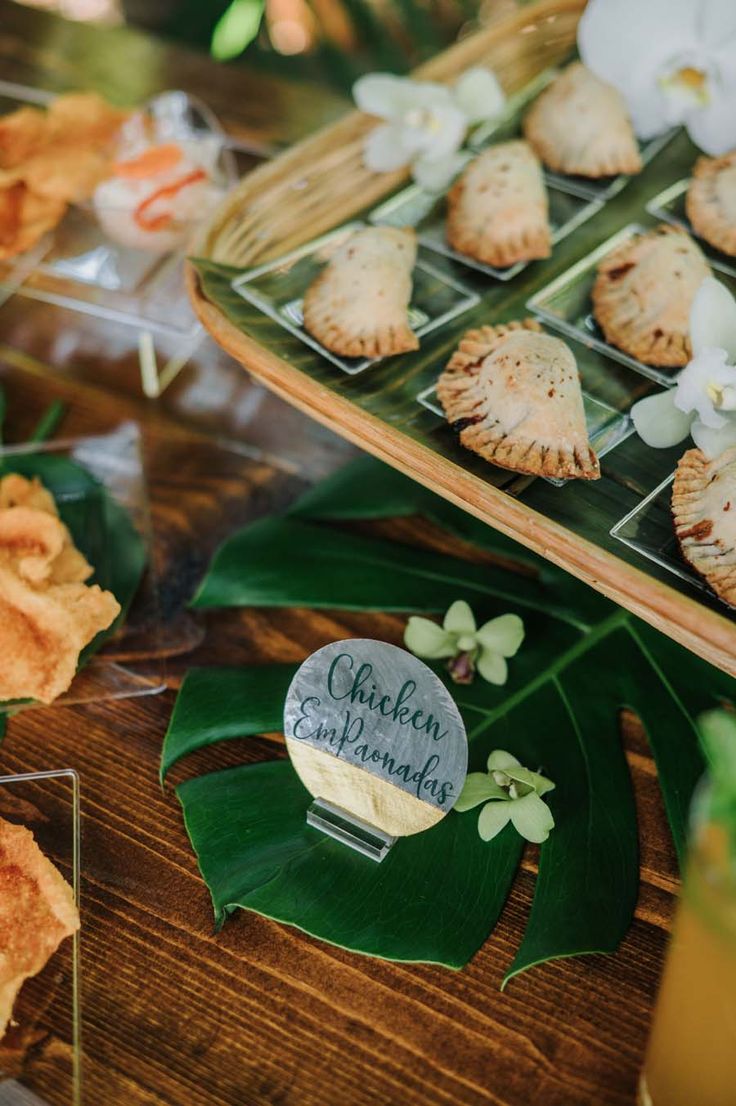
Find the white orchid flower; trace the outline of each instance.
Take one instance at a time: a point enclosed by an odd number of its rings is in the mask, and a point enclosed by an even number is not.
[[[411,165],[413,176],[421,186],[432,191],[441,191],[465,163],[459,152],[470,125],[498,116],[504,105],[504,95],[496,78],[488,69],[476,68],[466,72],[452,89],[440,84],[379,73],[366,75],[355,83],[353,92],[357,107],[386,121],[370,132],[363,147],[366,167],[375,172],[389,172]]]
[[[647,444],[656,448],[667,448],[681,442],[689,435],[706,456],[712,459],[736,443],[736,301],[726,287],[711,276],[702,282],[693,303],[690,318],[690,333],[694,356],[679,376],[676,387],[665,392],[645,398],[634,405],[631,413],[637,432]]]
[[[618,89],[627,101],[635,131],[643,139],[651,138],[676,125],[685,125],[694,143],[710,155],[721,155],[736,146],[736,5],[735,0],[589,0],[578,27],[578,46],[582,60],[592,71]]]

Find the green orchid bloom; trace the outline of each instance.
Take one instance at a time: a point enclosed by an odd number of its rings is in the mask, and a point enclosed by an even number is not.
[[[507,659],[516,654],[524,638],[524,626],[521,618],[514,614],[504,614],[487,622],[479,628],[469,604],[462,600],[457,600],[449,608],[441,626],[429,619],[418,616],[411,616],[405,629],[404,642],[407,648],[418,657],[430,660],[448,658],[448,671],[456,683],[471,684],[476,670],[486,681],[499,686],[505,684],[508,676]]]
[[[541,796],[554,789],[555,784],[544,776],[523,767],[515,756],[503,750],[493,750],[487,761],[488,773],[469,773],[454,808],[457,812],[462,813],[484,803],[478,819],[478,833],[483,840],[490,841],[510,822],[521,836],[532,843],[540,843],[546,840],[555,823],[548,806]]]

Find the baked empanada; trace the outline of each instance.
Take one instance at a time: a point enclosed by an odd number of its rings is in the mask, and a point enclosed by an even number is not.
[[[412,289],[411,273],[416,259],[416,236],[414,230],[385,227],[372,227],[359,230],[335,251],[326,267],[308,288],[303,305],[304,327],[326,348],[340,356],[378,358],[417,349],[420,343],[408,324],[408,310]]]
[[[702,576],[717,595],[729,605],[736,607],[736,448],[731,448],[710,462],[699,449],[688,450],[679,461],[673,484],[672,507],[676,533],[683,557]]]
[[[549,257],[551,250],[551,239],[548,218],[548,200],[539,162],[528,143],[518,140],[490,147],[471,162],[451,189],[448,196],[447,237],[451,246],[459,252],[495,267],[506,267],[521,261]]]
[[[736,256],[736,150],[718,158],[700,157],[696,163],[686,198],[686,212],[694,231],[713,246],[725,253]]]
[[[710,266],[699,247],[685,231],[677,227],[662,225],[651,231],[635,235],[608,255],[600,264],[592,293],[594,314],[608,342],[644,363],[662,367],[682,367],[691,359],[689,320],[692,303],[702,281],[711,274]]]
[[[65,938],[76,932],[79,927],[79,918],[72,889],[39,848],[30,830],[0,818],[0,1038],[4,1035],[11,1017],[16,998],[24,981],[40,972]]]
[[[438,381],[437,394],[448,420],[459,433],[461,444],[494,464],[519,472],[562,479],[574,478],[597,479],[600,475],[598,458],[588,442],[582,393],[574,354],[564,342],[541,332],[541,328],[532,319],[494,327],[486,326],[467,332]]]
[[[0,479],[0,563],[9,564],[22,578],[34,584],[83,582],[91,576],[94,570],[74,544],[69,529],[60,521],[53,497],[37,478],[29,480],[18,474],[11,473]]]
[[[529,110],[523,122],[524,134],[543,162],[553,171],[592,178],[599,178],[638,173],[642,167],[640,153],[624,100],[616,89],[596,76],[580,62],[574,62],[562,71],[540,95]]]

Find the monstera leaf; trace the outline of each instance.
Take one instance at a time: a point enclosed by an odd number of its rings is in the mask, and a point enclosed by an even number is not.
[[[381,464],[365,458],[303,496],[287,517],[260,521],[230,538],[218,552],[194,600],[195,606],[305,606],[350,609],[441,612],[456,598],[468,599],[480,620],[513,610],[526,621],[526,640],[502,689],[477,680],[471,687],[451,688],[465,721],[470,745],[470,770],[482,770],[492,748],[505,748],[555,781],[557,789],[547,796],[557,826],[542,846],[533,905],[521,945],[506,978],[552,957],[615,950],[631,921],[638,887],[637,825],[631,783],[619,736],[619,713],[626,707],[639,715],[650,740],[676,848],[682,854],[689,799],[703,767],[693,719],[701,710],[735,696],[732,680],[556,569]],[[188,780],[177,788],[189,834],[211,894],[218,923],[242,906],[351,949],[389,958],[463,966],[492,930],[513,879],[523,843],[510,827],[488,844],[477,836],[477,812],[452,813],[430,831],[400,840],[380,866],[325,838],[304,823],[310,798],[285,760],[236,768]],[[185,679],[163,747],[162,775],[184,754],[217,741],[280,729],[283,703],[293,665],[193,671]],[[346,522],[418,513],[503,560],[504,567],[491,567],[344,530]]]

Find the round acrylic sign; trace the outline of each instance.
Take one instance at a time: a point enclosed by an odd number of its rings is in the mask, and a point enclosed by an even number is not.
[[[367,638],[334,642],[311,655],[298,669],[287,694],[284,715],[285,742],[294,767],[309,793],[394,837],[405,836],[430,828],[452,808],[463,786],[467,769],[467,741],[463,722],[452,696],[432,670],[401,648]]]

